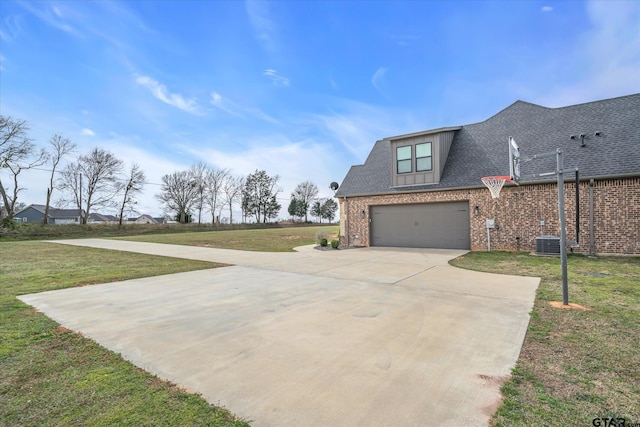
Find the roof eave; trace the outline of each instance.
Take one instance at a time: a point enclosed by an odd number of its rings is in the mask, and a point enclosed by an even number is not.
[[[428,135],[444,132],[456,131],[462,129],[463,126],[455,126],[453,127],[445,127],[429,130],[394,136],[384,138],[384,140],[392,141],[402,139],[413,137],[423,136]]]
[[[382,196],[398,194],[403,194],[429,192],[436,192],[449,191],[466,190],[480,188],[484,188],[483,184],[473,185],[450,187],[441,187],[430,189],[421,189],[398,191],[394,191],[390,188],[388,191],[373,193],[361,193],[342,195],[335,194],[337,198],[365,197],[376,196]],[[612,175],[590,176],[580,177],[580,181],[583,182],[591,180],[621,179],[634,178],[640,178],[640,172],[636,173],[631,173]],[[526,181],[522,181],[519,185],[534,185],[553,184],[557,183],[557,179],[544,179],[546,180]],[[576,178],[566,177],[564,181],[569,182],[575,181]]]

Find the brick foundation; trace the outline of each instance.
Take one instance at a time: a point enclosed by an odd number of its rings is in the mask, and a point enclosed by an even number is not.
[[[559,236],[557,184],[538,184],[540,185],[504,186],[499,199],[492,199],[487,188],[413,193],[347,198],[348,212],[345,208],[345,199],[340,197],[341,244],[346,245],[347,216],[348,218],[349,246],[369,246],[369,207],[377,205],[423,203],[455,201],[469,201],[471,240],[471,250],[487,250],[486,218],[494,218],[498,228],[491,230],[491,250],[535,251],[535,237],[543,235]],[[594,243],[595,253],[606,254],[640,254],[640,178],[595,181],[593,186],[594,224]],[[580,182],[580,244],[572,249],[576,252],[590,253],[589,218],[589,182]],[[575,184],[571,182],[565,185],[565,206],[568,242],[575,240]],[[475,205],[479,210],[479,215],[474,215]],[[545,222],[544,226],[539,225],[541,220]]]

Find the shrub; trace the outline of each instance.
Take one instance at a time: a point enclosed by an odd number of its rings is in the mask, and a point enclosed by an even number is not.
[[[316,233],[316,241],[319,245],[323,239],[326,240],[327,240],[328,236],[328,233],[324,231],[320,231]],[[326,247],[326,242],[325,245]]]
[[[14,219],[8,217],[4,217],[0,222],[0,227],[11,230],[15,230],[17,228],[18,224]]]
[[[321,240],[320,238],[320,246],[325,247],[327,246],[328,242],[326,238],[322,238]]]
[[[339,243],[340,243],[338,239],[333,239],[331,242],[331,247],[334,249],[338,249],[339,245]]]

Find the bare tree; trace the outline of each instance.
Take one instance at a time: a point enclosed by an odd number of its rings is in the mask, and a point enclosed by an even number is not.
[[[212,215],[212,225],[220,220],[216,221],[216,212],[220,216],[220,209],[222,205],[221,200],[221,194],[224,185],[230,175],[228,169],[223,169],[209,168],[205,176],[206,194],[206,201],[208,208]]]
[[[191,180],[197,191],[197,194],[195,202],[195,208],[198,212],[198,224],[201,224],[201,217],[202,211],[204,207],[207,187],[205,179],[207,175],[208,167],[204,162],[200,161],[192,166],[189,171],[191,175]]]
[[[122,190],[122,184],[119,180],[119,176],[122,171],[123,161],[116,158],[112,153],[100,148],[94,148],[89,154],[78,157],[77,161],[70,164],[62,171],[59,187],[72,195],[72,202],[80,209],[81,223],[86,224],[92,208],[97,207],[111,207],[117,205],[113,198]]]
[[[296,186],[294,190],[291,195],[291,199],[295,199],[297,202],[299,212],[304,212],[304,219],[306,223],[308,220],[308,210],[311,205],[312,200],[316,198],[318,194],[318,187],[310,181],[304,181]]]
[[[193,179],[192,174],[188,171],[180,171],[162,176],[162,187],[161,192],[155,196],[168,210],[176,213],[180,223],[185,223],[192,207],[197,204],[198,192],[199,190]]]
[[[236,203],[240,201],[244,185],[244,177],[236,177],[229,175],[225,180],[223,184],[222,189],[224,196],[224,201],[229,209],[229,223],[232,224],[233,222],[233,207]]]
[[[12,176],[13,184],[11,188],[5,186],[0,177],[0,190],[5,208],[7,217],[11,219],[14,214],[19,192],[23,190],[18,183],[18,175],[23,171],[43,164],[46,160],[46,152],[42,149],[37,149],[30,138],[26,135],[29,128],[27,122],[23,120],[14,120],[9,117],[0,116],[0,170],[4,169],[8,169]]]
[[[123,185],[123,200],[120,208],[119,221],[119,227],[122,227],[124,213],[126,208],[131,208],[136,202],[135,197],[141,193],[143,188],[146,183],[146,178],[144,173],[140,168],[138,164],[133,163],[130,167],[126,184]]]
[[[48,161],[51,166],[51,170],[49,187],[47,188],[47,192],[43,224],[47,224],[51,197],[54,187],[54,179],[57,167],[62,158],[72,152],[76,149],[76,144],[72,143],[69,139],[61,137],[63,136],[56,134],[51,137],[49,143],[51,146],[51,150],[48,154]]]

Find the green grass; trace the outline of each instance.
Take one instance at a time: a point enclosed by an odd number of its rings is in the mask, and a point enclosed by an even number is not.
[[[273,228],[257,230],[253,229],[245,230],[233,230],[168,234],[148,235],[117,237],[113,239],[160,243],[220,248],[256,251],[281,252],[292,252],[294,247],[315,243],[317,233],[324,233],[330,236],[337,236],[340,227],[335,226],[311,226],[295,228]]]
[[[528,330],[519,359],[510,379],[502,387],[504,400],[491,421],[493,426],[537,426],[592,425],[593,418],[610,416],[626,418],[627,423],[640,423],[640,257],[603,257],[595,259],[577,255],[569,256],[568,265],[569,301],[587,307],[587,311],[560,309],[550,306],[549,301],[562,301],[560,259],[553,257],[538,257],[527,254],[472,252],[451,262],[454,266],[489,272],[536,276],[542,278],[534,305]]]
[[[19,294],[211,267],[208,263],[34,242],[6,242],[0,244],[0,409],[0,425],[247,425],[224,410],[210,405],[199,397],[142,371],[91,341],[63,328],[15,298]],[[484,271],[542,277],[522,351],[510,378],[502,387],[504,400],[491,421],[493,426],[590,425],[595,417],[625,417],[628,424],[640,421],[640,258],[604,257],[593,259],[575,255],[569,257],[569,301],[590,308],[586,311],[552,308],[548,302],[562,300],[559,258],[538,257],[527,254],[472,252],[451,262],[454,266]],[[337,233],[337,226],[290,229],[236,230],[126,237],[132,240],[240,249],[289,251],[296,246],[313,243],[318,232]]]
[[[46,225],[31,223],[16,223],[14,227],[0,227],[0,242],[7,241],[42,240],[125,236],[131,235],[158,234],[169,234],[237,230],[253,230],[314,227],[312,224],[288,223],[246,224],[221,225],[199,224],[125,224],[121,227],[116,224],[90,224],[82,225],[78,224]]]
[[[92,341],[63,328],[56,323],[17,299],[16,295],[70,287],[215,267],[210,263],[36,242],[4,242],[0,247],[0,426],[248,426],[225,409],[210,405],[202,398],[141,370]]]

